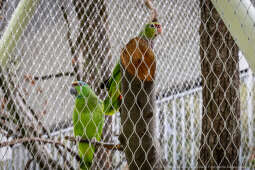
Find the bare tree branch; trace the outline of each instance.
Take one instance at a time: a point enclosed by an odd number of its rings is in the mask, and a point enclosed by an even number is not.
[[[76,143],[78,142],[83,143],[90,143],[96,147],[102,146],[107,149],[112,150],[116,150],[123,151],[123,147],[119,144],[113,144],[101,142],[96,141],[92,141],[85,139],[81,139],[69,136],[65,136],[65,139]]]
[[[25,136],[39,136],[39,133],[37,129],[33,126],[28,125],[32,122],[27,122],[25,118],[27,115],[23,107],[20,106],[14,93],[15,90],[9,90],[14,88],[12,86],[11,88],[11,84],[9,81],[10,77],[7,76],[11,76],[5,72],[4,73],[1,67],[0,68],[0,86],[5,98],[6,98],[8,102],[6,103],[5,108],[8,112],[10,115],[11,120],[16,126],[17,127],[24,127],[15,129],[15,133],[13,130],[13,135],[18,136],[20,135]],[[46,151],[46,150],[39,145],[35,143],[23,143],[23,144],[31,154],[37,153],[35,157],[35,159],[41,168],[48,169],[63,169],[63,167],[57,162],[53,159],[51,157]],[[9,128],[6,126],[7,130],[12,128]],[[30,127],[28,128],[23,128],[25,127]],[[11,132],[10,129],[9,132]]]
[[[42,129],[43,133],[44,133],[49,137],[50,137],[50,133],[49,132],[46,128],[42,123],[35,112],[27,103],[24,97],[17,88],[15,88],[15,90],[20,98],[23,105],[25,105],[28,109],[36,122]],[[57,151],[59,154],[64,160],[64,161],[69,168],[69,169],[74,170],[74,169],[71,164],[70,161],[68,161],[66,153],[64,153],[58,145],[54,146],[56,147]],[[11,82],[13,87],[16,87],[14,84],[13,81],[9,81]],[[44,134],[39,135],[41,136]]]
[[[75,75],[75,72],[68,72],[62,73],[64,72],[59,72],[61,73],[47,75],[41,76],[37,76],[32,79],[35,80],[48,80],[52,78],[57,78],[61,77],[70,76],[70,77]]]
[[[48,130],[42,123],[35,112],[27,103],[24,97],[16,87],[13,81],[12,80],[8,81],[11,83],[14,88],[15,86],[15,90],[18,96],[21,100],[22,104],[28,109],[36,122],[42,129],[42,131],[43,133],[39,135],[42,136],[44,132],[49,138],[50,136],[50,134]],[[68,161],[66,153],[61,150],[58,145],[54,146],[56,147],[57,151],[59,154],[64,160],[64,161],[68,167],[69,169],[74,170],[74,169],[71,164],[70,161]],[[46,78],[52,78],[50,76],[46,77],[48,76],[42,77],[43,79]],[[31,78],[32,81],[36,80],[36,76],[33,80],[33,78]],[[55,76],[59,75],[57,74],[55,75],[53,76]]]
[[[78,161],[82,161],[81,160],[78,154],[73,151],[72,150],[72,149],[68,147],[64,144],[58,141],[50,140],[52,139],[47,139],[36,137],[26,137],[24,138],[14,139],[14,140],[2,142],[0,144],[0,148],[3,147],[11,146],[17,144],[25,143],[36,142],[53,144],[56,145],[54,146],[58,145],[64,148],[69,152],[70,152],[73,157]]]

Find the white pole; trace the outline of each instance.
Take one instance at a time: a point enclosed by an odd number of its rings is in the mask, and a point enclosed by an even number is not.
[[[18,41],[33,14],[37,5],[40,0],[21,0],[18,5],[13,14],[12,15],[11,19],[1,39],[0,44],[0,57],[1,67],[5,67],[7,62],[10,57],[13,50],[15,48]]]
[[[211,0],[224,22],[228,28],[236,43],[246,58],[252,71],[255,72],[255,9],[251,3],[250,0]]]

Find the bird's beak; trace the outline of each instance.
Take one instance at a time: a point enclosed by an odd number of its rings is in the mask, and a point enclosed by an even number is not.
[[[78,81],[74,81],[72,84],[72,88],[71,86],[70,91],[71,95],[77,96],[78,93],[76,89],[74,88],[79,85]]]
[[[70,90],[71,95],[77,96],[77,94],[78,94],[76,89],[73,87],[71,87]]]
[[[159,34],[163,33],[162,32],[162,30],[161,26],[157,28],[158,35]]]
[[[72,84],[72,87],[78,86],[79,82],[78,84],[78,81],[74,81]]]

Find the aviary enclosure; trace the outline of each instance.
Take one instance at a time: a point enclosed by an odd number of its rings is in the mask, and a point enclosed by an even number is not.
[[[253,169],[255,165],[254,140],[254,88],[255,52],[254,48],[255,36],[255,1],[245,0],[220,1],[214,0],[168,0],[164,1],[154,0],[50,0],[0,0],[0,95],[0,126],[0,169],[79,169],[88,158],[88,154],[83,157],[77,143],[87,144],[93,149],[89,169],[179,169],[216,168],[220,169],[231,168],[238,169],[249,168]],[[118,99],[121,103],[112,115],[102,115],[102,131],[98,130],[96,121],[92,119],[83,121],[94,125],[90,127],[83,127],[83,130],[93,127],[101,138],[74,136],[73,112],[76,108],[75,102],[82,97],[82,94],[75,98],[70,92],[71,87],[83,81],[89,86],[96,97],[99,110],[105,113],[104,99],[112,95],[104,82],[112,75],[113,68],[120,62],[120,87],[112,93],[120,93]],[[146,30],[147,26],[151,30],[157,30],[153,34],[153,44]],[[87,100],[83,104],[83,108],[92,108],[88,104]],[[88,116],[94,114],[94,109],[89,109]]]

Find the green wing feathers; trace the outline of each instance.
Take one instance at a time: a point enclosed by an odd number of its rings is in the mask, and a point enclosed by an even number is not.
[[[106,115],[110,115],[114,114],[114,113],[119,111],[119,108],[121,104],[121,91],[120,93],[121,87],[121,75],[120,66],[120,62],[118,62],[114,68],[111,76],[107,82],[106,84],[107,92],[108,90],[108,95],[104,101],[104,111]]]
[[[115,66],[113,70],[112,74],[110,78],[106,84],[107,89],[111,89],[110,88],[113,84],[115,81],[115,84],[119,82],[118,80],[118,76],[119,78],[121,74],[120,69],[120,62],[118,62]]]

